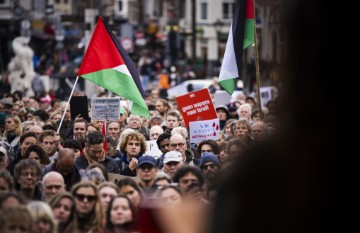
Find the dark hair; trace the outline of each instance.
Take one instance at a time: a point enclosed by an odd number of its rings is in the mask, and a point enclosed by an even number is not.
[[[44,130],[44,131],[40,133],[39,138],[39,142],[43,142],[44,138],[48,136],[50,136],[54,137],[55,135],[55,131],[53,130]]]
[[[26,204],[26,201],[24,197],[19,192],[13,191],[10,191],[6,192],[0,193],[0,209],[4,208],[3,206],[3,202],[7,200],[7,199],[11,197],[16,199],[18,200],[20,204]]]
[[[20,141],[19,139],[20,144],[22,144],[26,138],[31,137],[37,138],[35,139],[38,140],[38,137],[36,133],[34,132],[27,132],[25,133],[20,136]]]
[[[102,143],[104,143],[104,137],[101,132],[95,131],[90,131],[87,136],[87,143],[88,147],[90,145],[94,145]]]
[[[26,224],[27,229],[24,229],[28,232],[36,232],[35,229],[35,223],[32,216],[30,211],[26,206],[22,205],[17,205],[19,206],[11,206],[5,209],[0,211],[0,232],[4,232],[5,223],[11,220],[14,221],[21,221],[22,225]]]
[[[35,161],[30,159],[22,159],[24,160],[20,160],[15,166],[14,170],[14,174],[15,188],[18,190],[20,187],[17,181],[20,176],[21,171],[28,168],[35,169],[40,181],[42,173],[41,172],[41,168],[39,164]]]
[[[37,153],[39,155],[40,161],[41,164],[46,165],[50,163],[50,161],[44,149],[40,146],[36,144],[33,144],[26,150],[24,154],[24,158],[29,158],[30,153],[33,152]]]
[[[106,181],[109,181],[109,176],[107,171],[104,165],[100,163],[93,163],[89,165],[88,165],[86,169],[86,171],[88,171],[94,168],[99,168],[102,172]]]
[[[168,139],[172,138],[171,137],[171,134],[167,133],[164,133],[160,135],[159,136],[156,142],[158,146],[159,150],[160,148],[160,144],[163,140]]]
[[[63,144],[63,148],[68,148],[82,150],[82,147],[80,142],[76,139],[66,139]]]
[[[134,179],[130,177],[127,177],[119,179],[116,183],[119,188],[119,190],[123,187],[128,185],[132,187],[136,190],[137,190],[141,197],[142,199],[143,197],[143,191],[140,186],[136,183]]]
[[[198,151],[200,155],[201,153],[201,147],[204,145],[210,145],[212,149],[214,154],[217,155],[219,155],[220,151],[219,145],[218,144],[215,140],[209,139],[201,141],[197,147],[197,151]]]
[[[33,114],[33,116],[37,116],[41,119],[40,120],[44,122],[49,119],[50,115],[49,114],[46,110],[40,109],[36,110]]]
[[[203,176],[199,168],[197,167],[192,166],[188,165],[183,165],[185,166],[181,166],[175,173],[173,177],[173,182],[178,183],[180,179],[189,173],[191,173],[196,176],[199,182],[199,186],[201,187],[203,186],[205,181]]]

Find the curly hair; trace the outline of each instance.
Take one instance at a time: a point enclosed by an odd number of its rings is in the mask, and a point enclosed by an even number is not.
[[[126,151],[126,148],[128,141],[132,140],[136,140],[140,142],[140,153],[143,154],[144,154],[147,148],[146,141],[145,137],[141,134],[137,132],[132,132],[128,134],[122,139],[122,140],[120,144],[120,152],[123,153]]]

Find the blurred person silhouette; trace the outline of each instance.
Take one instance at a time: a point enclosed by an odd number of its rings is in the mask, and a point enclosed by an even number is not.
[[[213,221],[209,220],[209,232],[324,232],[359,232],[359,190],[356,184],[359,178],[358,167],[359,157],[345,151],[357,151],[357,137],[346,137],[349,127],[347,123],[358,122],[356,114],[344,114],[335,107],[344,105],[343,98],[334,98],[334,92],[338,96],[346,95],[346,102],[355,113],[359,107],[356,91],[359,80],[356,74],[358,71],[356,59],[350,59],[351,54],[356,54],[359,50],[359,43],[349,43],[349,37],[334,32],[335,27],[344,32],[351,32],[356,25],[356,10],[350,6],[323,1],[313,1],[301,0],[284,2],[288,16],[285,21],[286,54],[292,59],[286,59],[284,66],[281,92],[273,113],[278,117],[278,126],[270,138],[250,147],[236,158],[233,168],[225,177],[217,195],[213,212]],[[341,77],[342,81],[330,81],[328,77]],[[350,130],[359,131],[358,124]]]

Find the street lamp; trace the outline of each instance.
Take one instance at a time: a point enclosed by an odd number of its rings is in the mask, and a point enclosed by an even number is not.
[[[217,41],[218,48],[217,50],[218,54],[217,59],[218,64],[215,66],[217,70],[219,66],[220,68],[220,36],[221,30],[224,24],[220,19],[217,19],[213,24],[214,27],[216,31]],[[219,72],[215,72],[214,70],[214,74]]]

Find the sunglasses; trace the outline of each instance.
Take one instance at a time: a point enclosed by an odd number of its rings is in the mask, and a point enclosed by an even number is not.
[[[86,195],[80,194],[76,194],[75,196],[78,200],[82,202],[83,202],[86,198],[88,202],[94,202],[96,200],[96,196],[92,195]]]

